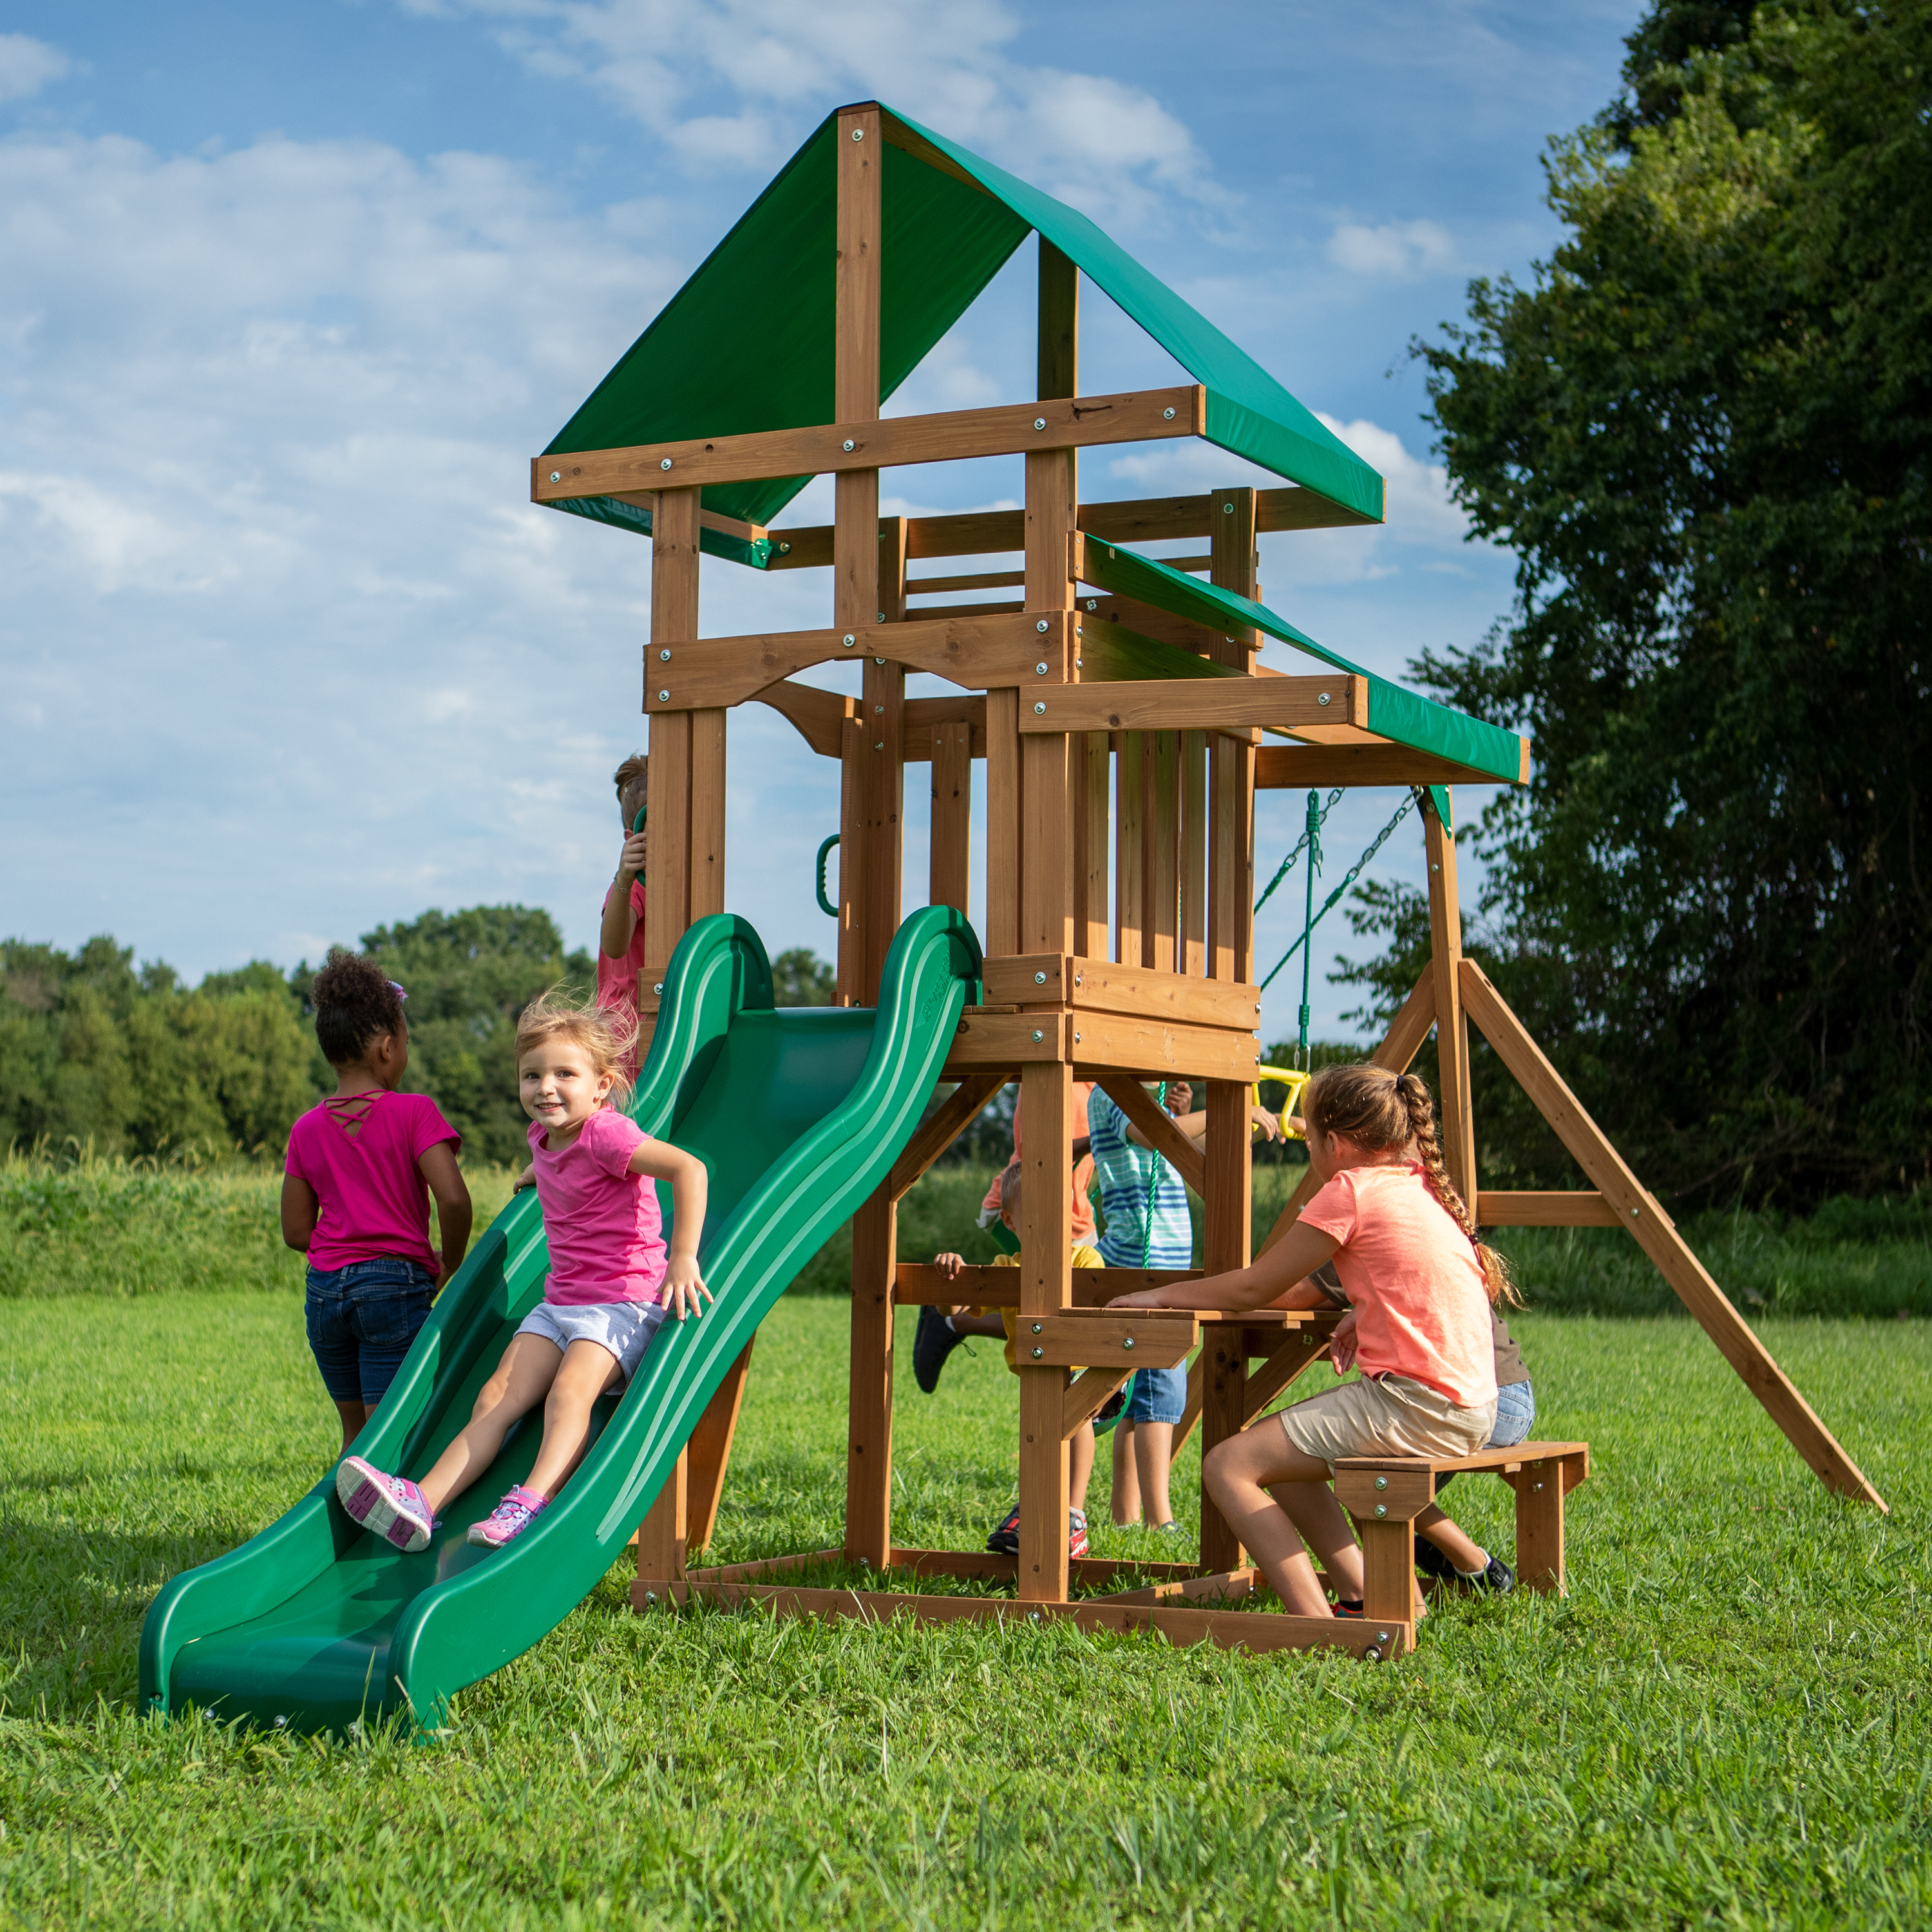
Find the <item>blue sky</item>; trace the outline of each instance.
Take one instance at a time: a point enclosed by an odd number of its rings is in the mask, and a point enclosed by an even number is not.
[[[830,107],[881,97],[1083,208],[1258,357],[1389,477],[1388,528],[1264,539],[1268,598],[1309,632],[1380,670],[1483,634],[1509,603],[1510,559],[1468,542],[1432,455],[1410,339],[1460,315],[1471,275],[1524,272],[1554,240],[1538,158],[1610,98],[1636,4],[1072,4],[1030,8],[863,0],[372,0],[154,7],[14,0],[0,43],[0,782],[10,836],[0,880],[0,933],[70,946],[104,930],[192,975],[261,956],[284,963],[425,908],[514,899],[546,905],[585,944],[616,853],[609,770],[639,743],[638,650],[648,626],[648,545],[528,505],[526,463]],[[837,821],[836,771],[757,706],[733,718],[730,900],[779,948],[831,944],[809,880],[811,854]],[[893,401],[894,412],[1021,398],[1028,394],[1029,247]],[[802,574],[766,580],[707,560],[703,629],[721,633],[826,622],[830,589]],[[1088,499],[1250,480],[1212,449],[1094,452],[1082,474]],[[1089,297],[1083,386],[1096,390],[1167,380],[1170,364],[1099,297]],[[1018,476],[986,464],[892,473],[887,499],[914,512],[1012,500]],[[1347,798],[1330,822],[1331,880],[1382,823],[1389,794]],[[1285,849],[1300,802],[1277,795],[1262,806],[1262,861]],[[1420,836],[1406,829],[1384,849],[1379,875],[1420,879]],[[908,820],[909,903],[924,896],[918,786]],[[1270,1038],[1290,1030],[1298,992],[1283,976],[1264,1016]],[[1316,1030],[1337,1036],[1348,994],[1317,985]],[[1271,905],[1260,926],[1264,962],[1297,929]],[[824,514],[814,485],[790,520]]]

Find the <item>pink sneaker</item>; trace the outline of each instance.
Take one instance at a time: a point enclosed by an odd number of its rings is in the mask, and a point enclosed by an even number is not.
[[[338,1468],[336,1483],[338,1498],[352,1520],[406,1553],[420,1550],[428,1546],[434,1526],[434,1516],[414,1480],[383,1473],[361,1457],[346,1456]]]
[[[508,1492],[488,1519],[471,1526],[466,1538],[470,1545],[490,1549],[499,1549],[525,1530],[547,1505],[547,1499],[518,1484]]]

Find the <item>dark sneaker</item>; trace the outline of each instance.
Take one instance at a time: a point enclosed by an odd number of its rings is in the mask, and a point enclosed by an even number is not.
[[[1019,1510],[1016,1503],[986,1538],[986,1548],[991,1552],[1018,1555],[1019,1545],[1018,1532]]]
[[[1468,1580],[1475,1588],[1498,1594],[1505,1594],[1515,1588],[1516,1580],[1513,1569],[1500,1558],[1492,1556],[1480,1577]]]
[[[1090,1552],[1088,1522],[1084,1514],[1078,1510],[1069,1509],[1070,1557],[1075,1559],[1086,1558]]]
[[[1338,1618],[1360,1620],[1364,1616],[1363,1600],[1337,1600],[1331,1606],[1333,1616]]]
[[[1427,1539],[1418,1535],[1414,1539],[1414,1567],[1424,1575],[1436,1581],[1448,1583],[1457,1580],[1458,1574],[1450,1559]]]
[[[953,1332],[938,1308],[929,1305],[921,1306],[916,1324],[913,1352],[914,1372],[916,1382],[922,1391],[930,1395],[935,1391],[939,1376],[950,1353],[964,1338]]]

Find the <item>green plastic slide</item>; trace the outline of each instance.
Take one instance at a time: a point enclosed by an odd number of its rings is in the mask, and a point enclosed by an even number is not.
[[[716,1301],[699,1319],[668,1322],[632,1385],[598,1406],[598,1432],[578,1472],[533,1526],[502,1551],[469,1547],[466,1532],[531,1466],[541,1432],[540,1412],[515,1428],[491,1470],[452,1504],[428,1549],[407,1556],[356,1528],[336,1500],[333,1471],[288,1514],[237,1550],[171,1580],[147,1615],[140,1652],[142,1708],[161,1715],[193,1704],[220,1717],[312,1731],[406,1710],[426,1729],[440,1725],[452,1695],[514,1659],[550,1632],[609,1570],[653,1501],[710,1399],[786,1285],[888,1172],[932,1094],[964,1004],[980,997],[980,948],[964,918],[950,908],[926,908],[904,921],[886,958],[878,1007],[774,1010],[769,960],[753,928],[728,914],[704,919],[688,931],[670,963],[656,1034],[631,1111],[644,1130],[700,1156],[710,1178],[700,1262]],[[376,1465],[421,1477],[458,1430],[518,1323],[542,1297],[548,1257],[534,1192],[522,1194],[498,1217],[441,1298],[356,1448]]]

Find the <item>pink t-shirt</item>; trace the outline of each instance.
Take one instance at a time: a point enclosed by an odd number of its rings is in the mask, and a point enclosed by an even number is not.
[[[378,1090],[368,1096],[367,1108],[332,1108],[325,1102],[298,1118],[291,1130],[285,1161],[286,1172],[307,1183],[318,1198],[318,1220],[307,1252],[311,1266],[329,1272],[360,1261],[393,1256],[417,1262],[434,1271],[440,1264],[429,1241],[429,1193],[416,1162],[423,1152],[445,1141],[459,1148],[461,1139],[428,1095]]]
[[[1480,1407],[1496,1396],[1492,1320],[1482,1273],[1471,1241],[1429,1189],[1420,1163],[1351,1168],[1336,1174],[1300,1211],[1299,1220],[1341,1242],[1334,1260],[1344,1292],[1358,1312],[1358,1364],[1365,1374],[1395,1373],[1422,1382],[1462,1407]]]
[[[547,1129],[533,1121],[528,1132],[549,1252],[550,1272],[544,1298],[554,1305],[571,1306],[657,1300],[665,1273],[667,1255],[654,1181],[628,1171],[629,1160],[647,1137],[629,1117],[608,1106],[591,1115],[572,1142],[556,1153],[546,1148]]]

